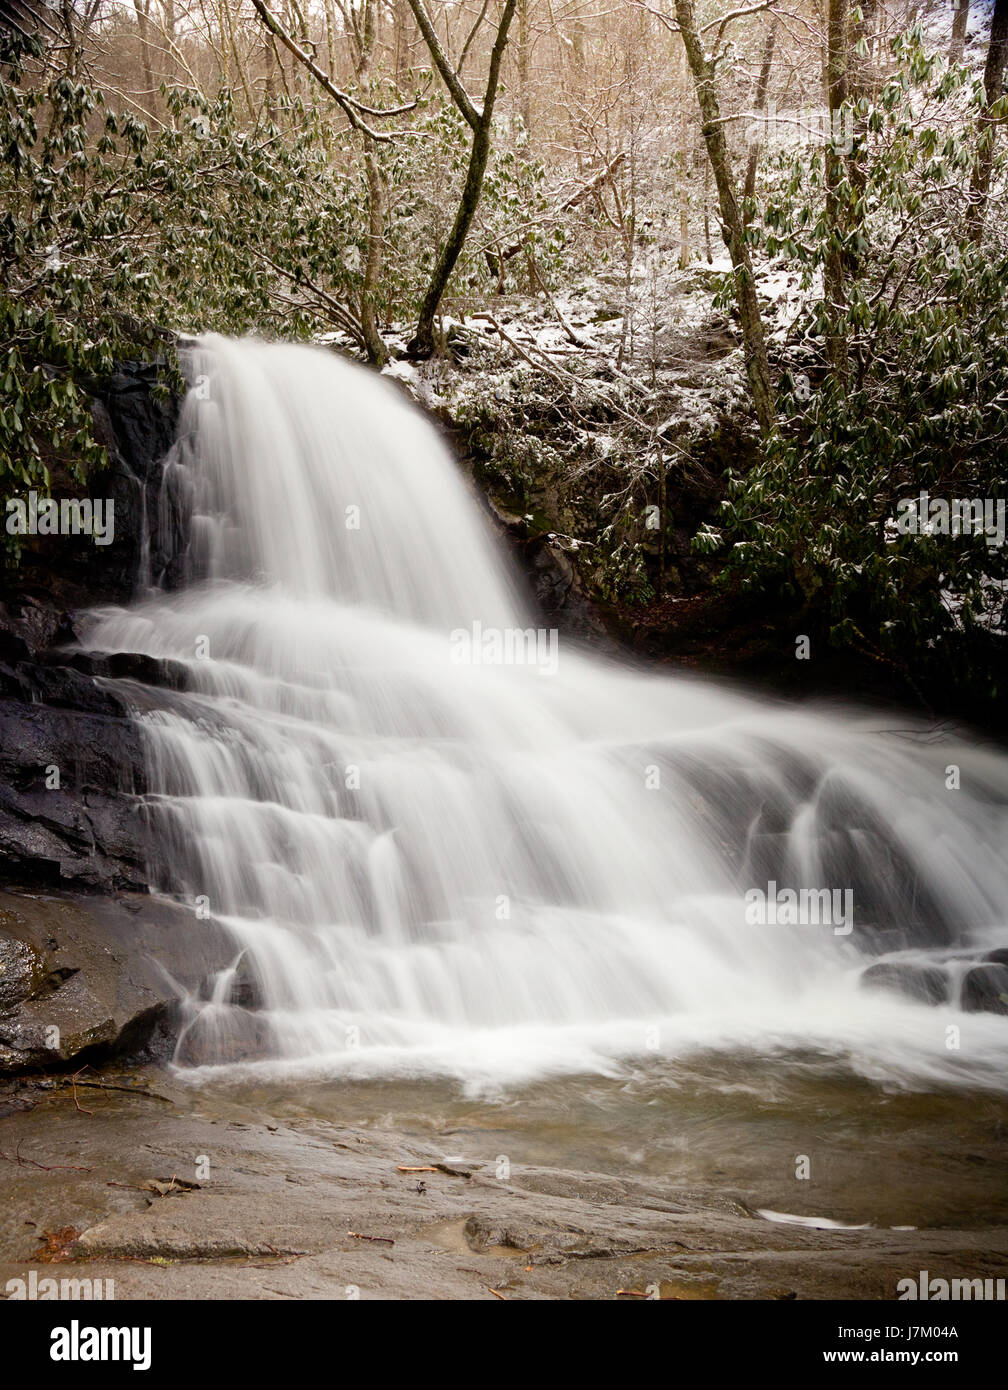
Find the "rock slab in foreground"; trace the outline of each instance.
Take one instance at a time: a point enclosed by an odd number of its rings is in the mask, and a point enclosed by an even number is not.
[[[166,1075],[148,1071],[140,1078],[150,1090],[134,1096],[94,1089],[86,1092],[90,1116],[76,1112],[69,1086],[0,1121],[0,1150],[74,1168],[62,1171],[12,1167],[0,1217],[0,1286],[36,1267],[41,1231],[74,1231],[64,1264],[45,1272],[114,1280],[116,1299],[393,1299],[510,1300],[640,1298],[653,1288],[668,1299],[895,1299],[898,1281],[925,1269],[942,1278],[1003,1277],[1008,1263],[1008,1229],[819,1229],[767,1222],[731,1193],[693,1192],[662,1178],[628,1178],[516,1164],[502,1181],[492,1161],[441,1162],[438,1140],[378,1128],[350,1129],[315,1121],[264,1125],[260,1108],[218,1107],[202,1097],[197,1111]]]

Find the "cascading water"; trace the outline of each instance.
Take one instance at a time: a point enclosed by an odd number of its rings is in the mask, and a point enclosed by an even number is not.
[[[954,984],[944,1008],[858,987],[859,970],[879,953],[957,962],[1008,943],[1008,757],[935,737],[912,721],[798,712],[692,680],[645,675],[560,647],[558,661],[491,660],[536,622],[443,443],[393,385],[320,349],[206,339],[191,354],[189,391],[164,486],[188,527],[187,584],[176,593],[153,591],[129,609],[95,613],[86,645],[174,659],[186,672],[180,693],[130,686],[148,749],[150,815],[169,892],[205,907],[235,934],[235,961],[206,999],[191,1000],[177,1061],[292,1068],[319,1075],[435,1070],[471,1079],[605,1068],[619,1055],[704,1049],[793,1047],[834,1050],[870,1076],[1004,1084],[1008,1018],[960,1011]],[[744,893],[770,885],[851,891],[854,928],[747,922]],[[962,1047],[947,1047],[948,1021],[962,1028]],[[959,765],[961,790],[946,788],[947,765]]]

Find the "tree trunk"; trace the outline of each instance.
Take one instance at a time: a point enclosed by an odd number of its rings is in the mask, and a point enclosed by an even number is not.
[[[846,312],[845,257],[843,243],[849,230],[849,186],[847,162],[840,144],[843,103],[847,100],[850,0],[828,0],[827,57],[826,71],[830,130],[827,136],[825,152],[827,234],[829,239],[824,268],[824,289],[830,321],[827,333],[827,351],[834,373],[841,383],[846,382],[848,369],[848,343],[846,331],[842,324]]]
[[[233,14],[230,6],[225,6],[223,12],[227,18],[227,27],[230,52],[245,97],[250,120],[255,120],[256,114],[256,107],[247,73],[239,51],[238,46]]]
[[[986,109],[980,120],[977,154],[971,186],[970,231],[973,242],[981,241],[985,220],[998,121],[990,116],[990,108],[1003,96],[1005,70],[1008,59],[1008,0],[995,0],[991,31],[984,75],[984,86],[986,97]]]
[[[145,84],[144,105],[152,118],[156,118],[156,108],[151,53],[149,16],[150,12],[150,0],[134,0],[134,7],[137,19],[140,44],[141,59]]]
[[[705,57],[694,14],[693,0],[675,0],[677,18],[693,77],[702,118],[702,130],[717,188],[722,223],[734,270],[735,296],[741,322],[748,380],[754,408],[763,436],[771,434],[775,424],[774,394],[752,268],[716,90],[713,67]]]
[[[359,316],[368,358],[374,364],[382,366],[388,361],[388,352],[378,329],[376,299],[382,268],[384,246],[385,188],[377,154],[376,143],[369,135],[363,134],[365,170],[368,189],[368,211],[369,217],[368,246],[362,288]],[[380,0],[365,0],[362,22],[360,55],[357,70],[357,79],[362,92],[362,99],[367,100],[366,84],[370,76],[375,45],[375,12]]]
[[[758,118],[765,112],[776,37],[777,19],[775,16],[766,37],[762,63],[755,94],[755,113]],[[755,198],[756,178],[760,149],[760,142],[758,136],[750,145],[744,193],[744,198],[748,204]],[[748,225],[749,217],[746,213],[746,221]]]
[[[962,62],[969,17],[970,0],[956,0],[956,6],[952,29],[949,53],[949,61],[954,64]]]
[[[338,66],[336,42],[337,38],[337,24],[334,0],[325,0],[324,8],[329,74],[333,81],[338,80]]]
[[[434,349],[434,320],[452,272],[462,251],[478,205],[490,152],[493,111],[499,83],[500,67],[517,1],[506,0],[491,57],[482,111],[476,112],[469,101],[456,75],[446,65],[446,61],[421,0],[408,0],[433,57],[453,99],[474,131],[466,177],[454,224],[440,252],[419,312],[416,332],[407,347],[409,356],[420,359],[432,357]]]
[[[689,267],[690,253],[689,216],[689,190],[688,177],[691,149],[687,119],[685,99],[681,103],[680,120],[680,240],[679,265],[680,270],[685,270]]]
[[[530,57],[531,35],[529,19],[529,8],[530,0],[518,0],[518,48],[517,55],[519,100],[520,114],[526,133],[531,134],[532,125],[530,79]]]
[[[705,154],[704,165],[704,202],[703,215],[705,250],[707,265],[713,264],[713,259],[710,229],[710,172],[711,168],[709,159]]]

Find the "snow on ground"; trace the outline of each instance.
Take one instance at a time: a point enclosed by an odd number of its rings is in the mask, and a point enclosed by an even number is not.
[[[440,327],[452,351],[425,364],[400,360],[410,331],[404,327],[385,335],[393,358],[385,370],[423,404],[453,410],[479,398],[519,407],[523,391],[602,398],[629,418],[661,420],[661,434],[693,438],[714,428],[726,414],[745,409],[744,368],[738,326],[713,307],[714,296],[732,270],[726,253],[711,264],[696,260],[686,271],[644,259],[632,280],[629,313],[622,272],[583,275],[575,284],[553,293],[493,299],[475,313],[444,318]],[[796,273],[768,266],[757,277],[771,341],[783,344],[807,301]],[[604,454],[608,445],[600,428],[595,445]]]
[[[732,273],[727,251],[710,263],[697,259],[682,271],[674,256],[651,251],[638,259],[628,297],[622,269],[586,273],[556,292],[489,299],[474,313],[445,315],[439,325],[448,350],[428,362],[409,362],[404,354],[414,326],[397,324],[383,335],[392,358],[384,370],[424,406],[457,418],[494,401],[508,418],[521,413],[524,402],[565,401],[583,412],[584,435],[599,459],[612,453],[622,425],[644,426],[665,441],[682,447],[715,431],[728,416],[744,417],[749,407],[738,321],[713,306]],[[815,290],[802,289],[799,274],[776,262],[757,266],[757,285],[769,344],[779,352],[794,336],[795,326]],[[321,341],[349,350],[350,345],[340,333],[329,333]]]

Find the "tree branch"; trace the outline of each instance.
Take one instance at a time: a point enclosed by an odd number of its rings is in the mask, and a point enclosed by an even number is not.
[[[390,142],[396,138],[398,132],[381,132],[368,125],[363,116],[382,118],[400,115],[412,110],[417,106],[416,100],[400,107],[384,110],[370,107],[358,101],[337,87],[306,51],[298,45],[284,29],[262,0],[251,0],[268,31],[285,46],[342,109],[353,127],[378,142]]]
[[[474,131],[478,131],[482,116],[476,109],[457,73],[452,66],[421,0],[408,0],[409,5],[435,64],[457,108]],[[254,0],[258,8],[259,0]]]
[[[466,39],[458,61],[457,71],[460,76],[471,45],[485,17],[490,0],[483,0],[482,8]]]

